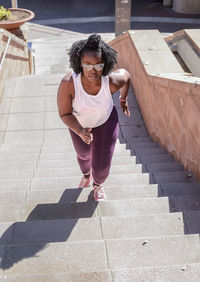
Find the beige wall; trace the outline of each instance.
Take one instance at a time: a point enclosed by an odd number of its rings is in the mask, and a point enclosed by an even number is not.
[[[200,1],[198,0],[173,0],[173,10],[177,12],[183,13],[196,14],[200,14]]]
[[[171,153],[172,153],[177,160],[183,163],[186,168],[194,171],[196,175],[200,178],[200,93],[200,78],[198,83],[197,78],[189,76],[176,67],[177,62],[174,58],[174,69],[177,69],[171,75],[165,66],[163,73],[157,74],[156,69],[157,64],[161,67],[167,59],[167,55],[170,50],[162,51],[165,49],[157,49],[158,53],[163,52],[163,62],[160,55],[158,63],[155,62],[156,54],[152,57],[154,61],[154,70],[148,66],[143,65],[142,62],[147,55],[144,50],[138,50],[140,43],[141,43],[141,48],[145,49],[141,42],[145,43],[144,40],[138,38],[137,34],[131,35],[128,32],[109,43],[118,53],[118,57],[119,67],[124,67],[131,73],[132,85],[147,128],[150,135],[155,141],[157,141]],[[145,36],[150,38],[145,41],[149,42],[155,33],[150,34],[144,32]],[[171,61],[169,68],[173,69],[173,62]],[[159,44],[157,36],[157,43],[157,47]],[[140,35],[142,38],[142,30]]]
[[[29,67],[29,63],[28,52],[27,43],[14,36],[13,36],[8,49],[4,63],[1,70],[0,71],[0,102],[1,102],[4,91],[5,85],[8,78],[13,77],[29,74],[30,72]],[[11,34],[8,32],[3,30],[3,32],[0,32],[0,58],[2,57],[9,37]]]

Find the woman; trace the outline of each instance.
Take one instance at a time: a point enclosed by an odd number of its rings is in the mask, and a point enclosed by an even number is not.
[[[69,51],[70,62],[73,72],[68,73],[62,80],[59,87],[57,99],[60,118],[68,127],[77,155],[78,162],[83,175],[78,188],[88,188],[93,177],[93,188],[95,201],[106,200],[106,195],[103,188],[103,184],[109,173],[112,158],[118,134],[118,116],[112,100],[112,95],[120,89],[120,104],[124,113],[129,116],[130,114],[127,101],[127,97],[130,81],[130,75],[126,70],[121,69],[111,72],[116,62],[116,52],[104,42],[98,34],[93,34],[86,40],[81,40],[74,43]]]

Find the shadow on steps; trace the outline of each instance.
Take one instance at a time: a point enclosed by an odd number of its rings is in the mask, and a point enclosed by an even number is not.
[[[76,202],[83,189],[76,189],[66,189],[59,200],[58,204],[40,204],[35,207],[28,216],[25,222],[16,222],[9,227],[0,238],[0,246],[6,245],[6,256],[4,252],[0,252],[1,258],[0,268],[5,269],[9,269],[17,262],[26,258],[37,256],[37,253],[49,246],[48,243],[59,242],[66,242],[73,230],[79,218],[92,218],[97,211],[96,211],[98,203],[93,201],[93,190],[89,193],[87,202]]]
[[[168,197],[169,201],[169,212],[182,212],[183,216],[184,230],[184,234],[189,234],[200,233],[200,183],[191,172],[185,171],[183,166],[175,161],[172,155],[169,154],[165,149],[160,147],[157,143],[153,141],[149,135],[145,126],[143,118],[138,105],[137,100],[132,88],[130,87],[128,98],[128,102],[131,116],[127,117],[122,113],[118,97],[120,95],[116,94],[113,97],[114,103],[118,111],[120,127],[119,139],[121,143],[126,143],[126,148],[131,150],[131,155],[136,157],[136,164],[142,164],[142,173],[149,173],[150,184],[158,184],[158,197]]]

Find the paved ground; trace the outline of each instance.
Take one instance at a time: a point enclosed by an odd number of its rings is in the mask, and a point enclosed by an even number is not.
[[[42,1],[38,0],[32,1],[18,0],[18,6],[23,8],[32,9],[36,14],[36,18],[32,21],[37,23],[78,32],[86,33],[99,32],[99,33],[106,32],[114,32],[114,24],[115,4],[115,0],[92,0],[94,1],[86,0],[83,1],[79,0],[70,0],[66,1],[58,0],[56,2],[52,0],[46,0]],[[173,32],[177,30],[188,28],[200,28],[200,15],[191,15],[176,13],[169,7],[164,7],[160,2],[153,0],[134,0],[132,3],[132,9],[131,13],[132,17],[131,29],[157,29],[162,32]],[[4,0],[0,3],[5,6],[9,5],[7,0]]]

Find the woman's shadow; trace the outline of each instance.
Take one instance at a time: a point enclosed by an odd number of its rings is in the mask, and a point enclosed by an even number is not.
[[[97,215],[97,207],[98,203],[93,200],[93,192],[88,189],[87,200],[84,202],[76,202],[83,190],[84,189],[71,188],[73,189],[66,189],[63,193],[58,203],[54,204],[39,204],[32,210],[25,222],[15,222],[4,232],[0,239],[0,249],[3,247],[0,253],[0,269],[8,269],[22,259],[35,256],[38,252],[47,247],[49,243],[58,242],[65,242],[67,241],[79,218],[90,218]]]

